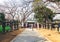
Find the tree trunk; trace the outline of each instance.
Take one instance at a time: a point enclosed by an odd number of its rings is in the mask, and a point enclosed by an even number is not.
[[[45,28],[44,25],[43,23],[43,28]]]
[[[45,19],[45,30],[46,28],[46,17]]]
[[[19,24],[17,22],[17,31],[19,28]]]
[[[51,22],[51,31],[53,27],[53,26]]]
[[[22,27],[24,27],[24,22],[22,22]]]
[[[49,22],[48,25],[48,30],[50,26],[49,27]]]
[[[5,22],[2,22],[3,32],[4,34],[5,32]]]
[[[57,31],[59,32],[59,27],[57,27]]]
[[[58,24],[57,30],[59,33],[59,28],[60,24]]]

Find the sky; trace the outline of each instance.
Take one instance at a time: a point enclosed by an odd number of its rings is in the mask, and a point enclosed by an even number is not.
[[[0,0],[0,4],[3,4],[3,1],[5,0]]]
[[[56,4],[51,2],[50,5],[49,3],[47,7],[51,9],[52,11],[56,12],[60,12],[60,8],[59,10]],[[56,16],[52,19],[60,19],[60,14],[56,14],[58,15],[54,15]],[[3,4],[4,1],[8,1],[6,0],[0,0],[0,4]],[[20,0],[20,3],[24,1]],[[28,16],[31,17],[32,16],[33,18],[33,15]],[[47,0],[43,0],[45,1]],[[17,0],[17,1],[18,1],[19,0]],[[52,6],[53,6],[53,7],[52,8]]]

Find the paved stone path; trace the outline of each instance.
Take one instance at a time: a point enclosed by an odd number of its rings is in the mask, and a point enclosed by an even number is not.
[[[32,29],[30,29],[26,28],[25,31],[24,31],[13,39],[11,42],[48,42],[47,39],[46,39],[41,36],[38,35],[40,34],[38,34],[36,29],[35,28],[32,32]]]

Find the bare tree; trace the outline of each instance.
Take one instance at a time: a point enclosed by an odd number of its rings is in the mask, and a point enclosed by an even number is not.
[[[23,3],[21,5],[20,3],[15,1],[16,0],[9,0],[3,3],[5,4],[3,5],[2,6],[3,9],[0,8],[1,10],[2,11],[6,14],[8,15],[9,13],[12,17],[12,19],[13,21],[17,13],[18,17],[19,18],[20,18],[21,21],[19,22],[24,22],[25,21],[27,17],[30,17],[28,16],[32,13],[32,9],[30,5],[33,1],[29,1],[23,0]],[[19,16],[20,16],[21,17],[19,17]]]
[[[30,6],[31,2],[27,2],[25,5],[25,6],[22,7],[21,12],[22,13],[20,13],[22,17],[21,21],[22,25],[23,25],[25,21],[31,14],[32,13],[33,13],[32,7]]]

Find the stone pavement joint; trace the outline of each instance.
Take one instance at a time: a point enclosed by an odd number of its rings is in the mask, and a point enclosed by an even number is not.
[[[32,29],[26,28],[23,32],[14,38],[11,42],[48,42],[48,40],[43,37],[42,36],[38,34],[37,30],[35,28],[32,32]]]

